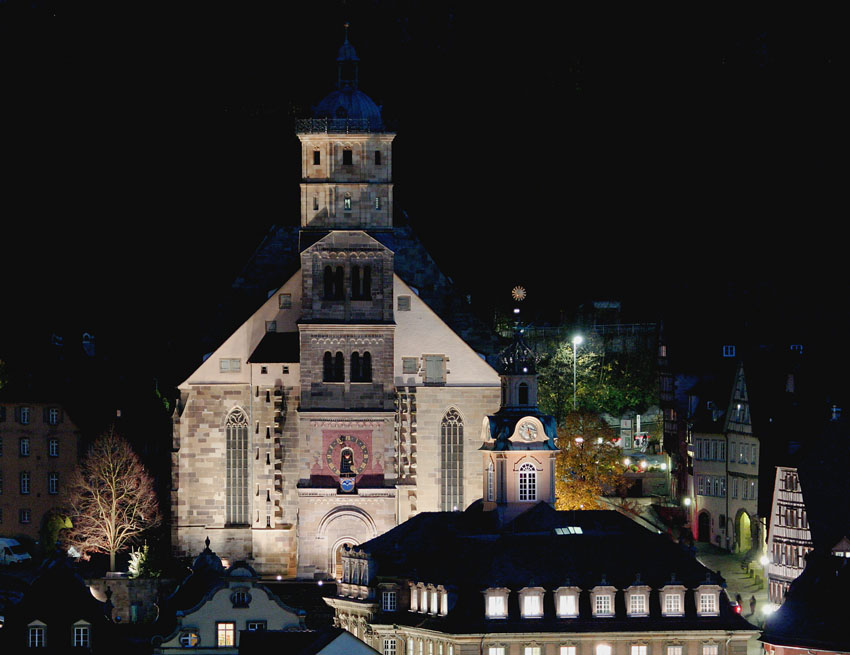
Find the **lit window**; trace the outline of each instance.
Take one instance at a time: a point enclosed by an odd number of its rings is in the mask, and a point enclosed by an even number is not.
[[[560,646],[559,655],[577,655],[577,646]]]
[[[488,618],[504,618],[507,616],[506,605],[506,599],[504,593],[493,593],[488,596],[487,609],[487,614]]]
[[[19,419],[20,423],[25,425],[30,423],[30,407],[19,407]]]
[[[267,629],[267,621],[250,621],[246,623],[247,631],[263,631]]]
[[[198,633],[194,631],[186,631],[181,633],[179,640],[181,647],[188,648],[192,648],[198,646],[200,642],[200,638]]]
[[[58,457],[59,453],[59,440],[54,438],[48,441],[48,453],[50,457]]]
[[[55,472],[48,473],[48,494],[58,494],[58,486],[59,474]]]
[[[376,210],[380,210],[381,206],[381,200],[379,196],[376,196],[374,200],[374,207]]]
[[[488,655],[506,655],[506,650],[504,646],[489,646],[488,649]]]
[[[559,594],[558,607],[558,615],[561,617],[574,617],[578,615],[577,602],[576,594],[567,592]]]
[[[646,606],[646,595],[641,593],[633,593],[630,595],[629,608],[629,614],[638,615],[643,615],[647,613]]]
[[[19,443],[19,451],[21,456],[30,456],[30,442],[29,438],[20,438]]]
[[[56,408],[50,408],[48,411],[48,423],[51,425],[57,425],[59,422],[59,410]]]
[[[630,655],[647,655],[647,646],[642,644],[635,644],[630,646]]]
[[[664,596],[664,614],[671,615],[677,615],[682,614],[682,598],[680,593],[666,593]]]
[[[234,622],[222,622],[216,624],[216,644],[219,648],[225,646],[230,647],[234,646],[235,626]]]
[[[719,655],[719,644],[702,644],[702,655]]]
[[[523,655],[542,655],[542,648],[539,646],[525,646],[523,649]]]
[[[612,605],[612,598],[610,594],[600,593],[595,596],[594,614],[600,616],[607,616],[613,614]]]
[[[666,649],[666,655],[683,655],[683,645],[668,645]]]
[[[395,591],[382,591],[382,610],[386,612],[392,612],[396,611],[397,607],[397,597]]]
[[[435,590],[430,591],[430,611],[435,614],[439,612],[438,592]]]
[[[541,595],[537,592],[526,592],[522,598],[522,614],[524,618],[539,618],[543,616],[542,605],[542,600]]]
[[[536,492],[536,477],[537,473],[533,464],[529,463],[525,463],[519,467],[519,502],[529,501],[533,501],[537,499]]]
[[[718,610],[717,603],[717,595],[711,592],[707,593],[699,593],[699,614],[716,614]]]
[[[46,630],[45,626],[30,626],[28,636],[28,646],[31,648],[44,648],[46,645]]]
[[[595,655],[612,655],[612,647],[608,644],[597,644],[595,648]]]
[[[73,646],[88,648],[90,645],[90,627],[86,625],[78,625],[74,627],[73,642]]]

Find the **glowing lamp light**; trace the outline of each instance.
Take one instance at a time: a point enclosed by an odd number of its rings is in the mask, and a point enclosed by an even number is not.
[[[760,561],[761,565],[764,566],[768,565],[770,560],[769,559],[767,555],[762,555],[759,561]]]
[[[686,507],[689,507],[691,504],[691,498],[689,497],[685,497],[683,502]]]
[[[777,607],[774,603],[768,603],[763,605],[761,610],[763,615],[768,616],[776,611]]]
[[[665,471],[667,470],[667,466],[666,462],[662,462],[660,465],[660,469],[663,471]]]
[[[629,466],[631,465],[631,461],[628,457],[623,460],[624,465],[628,467]]]
[[[514,308],[513,311],[514,314],[518,314],[520,313],[520,309],[518,308]]]
[[[735,613],[740,614],[742,613],[742,608],[740,604],[736,603],[735,602],[734,609]]]
[[[646,460],[641,460],[639,465],[642,470],[644,470],[647,468],[648,464]]]
[[[282,575],[277,575],[276,578],[277,581],[281,581],[282,579]]]
[[[579,335],[577,335],[573,337],[572,341],[573,345],[579,345],[584,342],[583,341],[583,337]]]
[[[579,444],[583,443],[584,439],[580,436],[575,438],[575,443]]]
[[[319,580],[317,584],[319,585],[317,586],[323,586],[323,581],[321,580]],[[277,577],[280,578],[280,576]]]
[[[523,367],[523,373],[527,373],[528,372],[528,368],[527,367]]]

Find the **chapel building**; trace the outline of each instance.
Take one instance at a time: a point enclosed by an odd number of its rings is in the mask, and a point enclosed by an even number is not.
[[[198,552],[208,536],[224,558],[247,561],[259,574],[314,578],[341,577],[342,547],[364,543],[423,511],[462,511],[479,496],[483,484],[477,436],[485,417],[499,407],[500,381],[496,372],[440,318],[398,274],[393,225],[392,144],[395,134],[386,129],[380,109],[359,87],[357,54],[347,38],[338,53],[337,88],[316,106],[313,117],[296,122],[302,161],[300,229],[298,235],[299,268],[181,384],[173,431],[172,540],[176,556]]]

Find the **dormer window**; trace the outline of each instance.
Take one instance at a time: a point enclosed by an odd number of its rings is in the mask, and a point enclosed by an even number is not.
[[[684,613],[684,598],[685,586],[678,584],[668,584],[661,589],[661,607],[663,616],[682,616]]]
[[[419,591],[419,613],[427,613],[429,605],[428,604],[428,591],[424,586],[420,586]]]
[[[73,625],[73,646],[80,648],[89,648],[91,640],[90,631],[90,624],[84,621],[79,621]]]
[[[485,591],[486,597],[486,615],[488,619],[500,619],[507,618],[507,601],[509,590],[506,588],[496,588]]]
[[[561,587],[555,591],[556,601],[556,610],[559,618],[573,618],[578,617],[579,613],[578,604],[579,589],[576,587]]]
[[[542,618],[543,614],[543,599],[544,589],[541,587],[533,587],[520,590],[520,601],[521,613],[523,618]]]
[[[386,590],[382,592],[381,599],[381,607],[383,612],[395,612],[397,608],[397,594],[395,590]]]
[[[613,609],[612,594],[600,593],[595,596],[594,603],[594,615],[599,616],[609,616],[613,615]]]
[[[46,648],[46,625],[39,621],[34,621],[28,625],[28,648]]]
[[[247,591],[239,590],[241,591],[236,591],[231,595],[231,599],[234,608],[246,608],[249,606],[251,599],[251,595]]]
[[[410,595],[410,611],[414,612],[418,612],[418,604],[419,596],[417,587],[411,584]]]
[[[699,616],[717,616],[719,613],[719,595],[721,590],[720,586],[712,584],[705,584],[700,586],[696,590],[696,602],[697,612]]]

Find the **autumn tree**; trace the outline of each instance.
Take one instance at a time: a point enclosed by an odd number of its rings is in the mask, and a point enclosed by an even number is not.
[[[114,572],[116,554],[137,541],[140,535],[161,522],[153,481],[128,443],[113,431],[109,431],[94,442],[70,481],[69,488],[69,516],[74,526],[67,531],[67,543],[88,559],[92,553],[109,553],[110,570]]]
[[[556,508],[560,510],[599,509],[603,507],[599,497],[616,492],[626,484],[621,451],[613,442],[615,435],[614,431],[598,414],[580,410],[566,415],[563,425],[558,431],[558,444],[560,449],[556,461]]]

